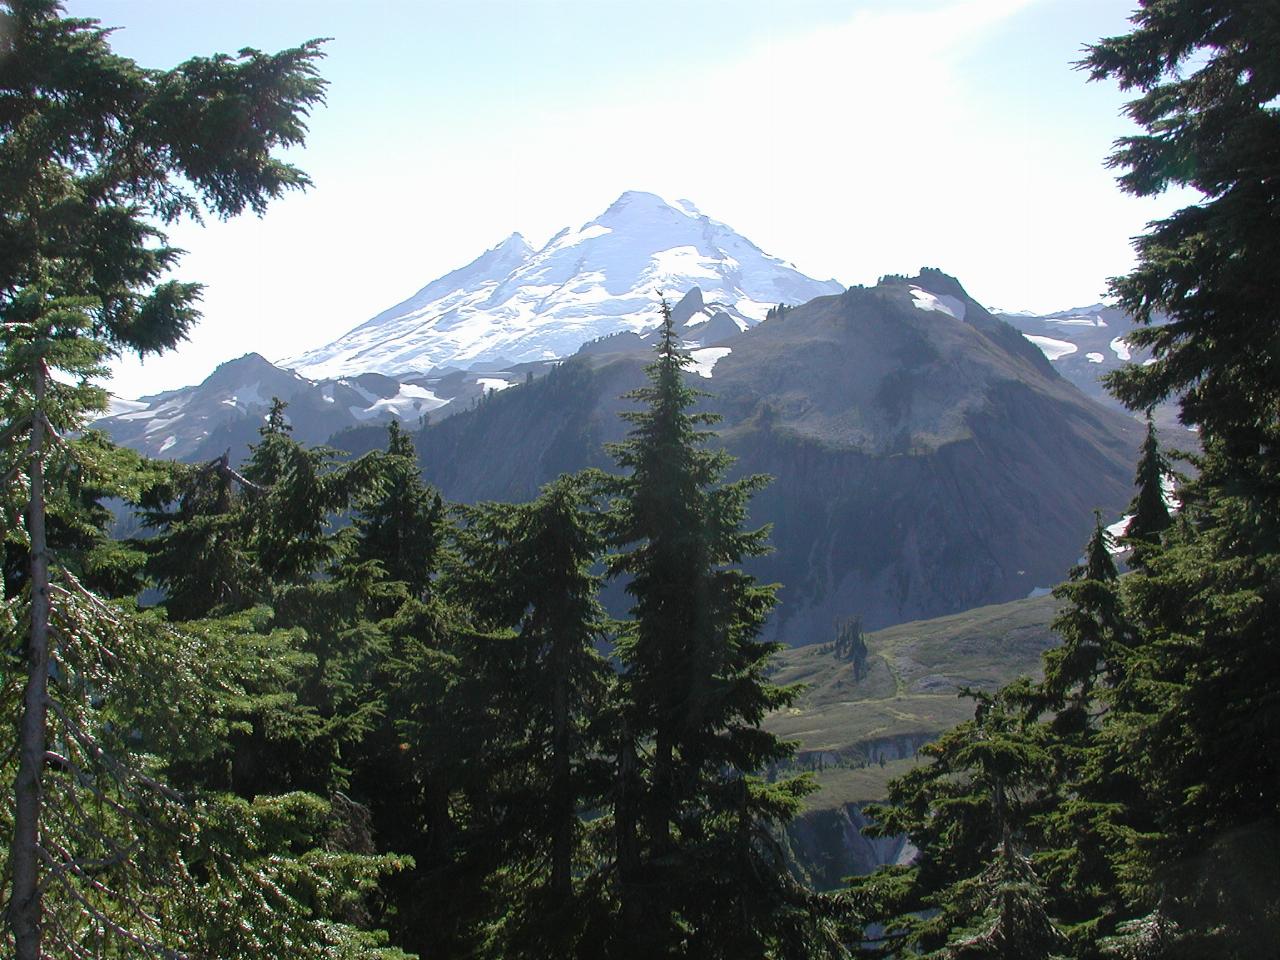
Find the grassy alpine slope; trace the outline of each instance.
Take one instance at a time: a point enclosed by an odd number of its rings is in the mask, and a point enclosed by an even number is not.
[[[793,706],[768,718],[765,725],[772,732],[799,742],[798,763],[813,769],[821,789],[807,799],[809,811],[832,810],[848,804],[884,799],[886,783],[913,764],[916,749],[950,727],[973,716],[973,701],[957,696],[963,686],[991,690],[1020,675],[1041,675],[1041,653],[1056,642],[1049,625],[1060,603],[1050,595],[977,608],[945,617],[902,624],[865,634],[868,653],[866,676],[855,680],[853,663],[837,659],[828,643],[783,650],[772,678],[776,683],[805,683],[807,689]]]

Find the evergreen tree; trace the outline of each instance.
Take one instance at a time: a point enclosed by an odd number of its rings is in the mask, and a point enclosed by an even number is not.
[[[1130,339],[1152,350],[1154,363],[1113,373],[1109,385],[1137,410],[1177,395],[1183,422],[1198,427],[1204,452],[1195,462],[1200,474],[1184,490],[1184,515],[1124,585],[1127,618],[1139,631],[1124,683],[1134,709],[1116,712],[1116,756],[1157,800],[1154,829],[1127,846],[1124,863],[1134,917],[1156,917],[1171,956],[1272,956],[1280,939],[1280,763],[1280,672],[1275,669],[1275,624],[1280,616],[1280,356],[1277,352],[1280,234],[1274,228],[1280,205],[1274,184],[1280,172],[1280,73],[1274,68],[1280,21],[1274,3],[1145,0],[1133,16],[1134,30],[1092,46],[1083,64],[1094,78],[1112,77],[1139,94],[1127,110],[1146,131],[1121,141],[1110,163],[1122,169],[1121,186],[1138,195],[1157,194],[1172,185],[1192,187],[1204,199],[1155,224],[1137,243],[1138,265],[1112,289],[1140,324]]]
[[[854,679],[859,680],[866,676],[868,651],[865,641],[860,617],[852,617],[838,624],[833,650],[835,658],[851,662],[854,668]]]
[[[1039,843],[1033,820],[1042,807],[1052,759],[1047,731],[1034,720],[1035,709],[1027,707],[1031,686],[1023,680],[992,695],[966,690],[961,694],[976,699],[975,720],[961,724],[921,750],[928,761],[890,784],[889,802],[868,807],[875,835],[906,835],[919,852],[910,865],[887,868],[852,882],[853,895],[886,929],[871,953],[878,956],[899,956],[905,950],[922,952],[931,957],[1015,957],[1022,948],[1028,957],[1044,957],[1061,946],[1061,935],[1047,915],[1042,889],[1026,856]]]
[[[584,862],[582,812],[600,807],[609,777],[601,758],[601,721],[610,670],[595,648],[607,638],[609,624],[597,599],[601,579],[591,571],[603,551],[602,523],[592,508],[594,480],[588,476],[564,476],[544,487],[536,501],[522,505],[485,504],[464,510],[465,525],[459,536],[462,563],[459,587],[475,614],[489,629],[510,630],[481,644],[482,669],[492,680],[490,707],[496,715],[493,741],[484,753],[501,773],[494,779],[494,800],[500,816],[492,831],[505,852],[498,881],[509,893],[495,946],[497,956],[553,956],[590,955],[597,945],[579,942],[592,909],[583,890],[593,883],[574,883],[575,866]]]
[[[478,665],[482,658],[476,648],[491,639],[473,623],[467,610],[437,593],[425,600],[410,599],[387,624],[394,647],[386,675],[390,688],[389,714],[395,733],[395,757],[383,765],[395,774],[390,783],[400,785],[398,795],[382,795],[374,810],[385,834],[396,838],[393,848],[412,856],[416,867],[392,892],[398,910],[393,927],[397,940],[425,956],[474,956],[483,949],[487,928],[497,923],[494,913],[503,909],[486,883],[500,865],[501,849],[485,832],[497,767],[486,753],[494,741],[486,736],[496,717],[490,706],[490,678]],[[479,817],[472,812],[475,804],[482,808]]]
[[[423,596],[429,588],[431,577],[438,567],[444,528],[444,508],[440,494],[422,483],[412,439],[402,430],[398,421],[393,420],[388,426],[388,445],[385,457],[379,460],[375,479],[368,492],[357,498],[355,558],[357,562],[377,561],[390,579],[404,583],[413,596]]]
[[[1280,245],[1272,220],[1279,201],[1272,186],[1280,164],[1280,116],[1275,105],[1280,86],[1273,55],[1280,38],[1280,20],[1272,4],[1237,0],[1143,0],[1132,17],[1133,31],[1093,44],[1081,65],[1093,79],[1112,78],[1140,95],[1128,104],[1127,112],[1146,132],[1121,139],[1108,163],[1123,171],[1118,180],[1123,190],[1141,196],[1157,195],[1172,186],[1193,188],[1204,199],[1155,224],[1136,244],[1139,265],[1128,275],[1112,282],[1113,294],[1139,325],[1129,336],[1134,345],[1151,348],[1155,363],[1125,367],[1108,378],[1120,398],[1141,411],[1179,394],[1183,420],[1206,431],[1263,482],[1266,463],[1275,448],[1276,411],[1280,398],[1279,356],[1269,347],[1278,333],[1274,305],[1280,292],[1280,279],[1273,268]]]
[[[231,467],[227,455],[197,467],[170,462],[166,474],[147,486],[140,499],[143,526],[151,535],[135,543],[146,556],[146,574],[164,593],[163,605],[173,619],[184,621],[244,610],[260,595],[261,578],[253,565],[243,533],[242,498],[262,492]]]
[[[1147,433],[1142,446],[1135,479],[1137,492],[1129,508],[1131,518],[1125,530],[1126,540],[1133,548],[1132,562],[1140,565],[1149,545],[1158,543],[1161,535],[1172,523],[1172,516],[1165,498],[1165,485],[1171,471],[1169,462],[1161,450],[1153,421],[1149,413],[1147,419]]]
[[[1053,763],[1044,787],[1048,796],[1036,820],[1042,848],[1033,859],[1045,882],[1046,898],[1079,954],[1094,955],[1099,937],[1112,931],[1126,904],[1117,867],[1118,851],[1146,818],[1149,807],[1143,787],[1113,753],[1113,731],[1105,723],[1133,706],[1128,700],[1128,658],[1135,634],[1126,617],[1111,538],[1096,514],[1094,531],[1087,545],[1084,560],[1053,593],[1065,604],[1052,624],[1062,643],[1044,655],[1044,679],[1027,698],[1028,706],[1042,714]]]
[[[51,465],[60,458],[85,463],[70,437],[106,398],[91,382],[109,351],[157,352],[180,342],[195,319],[199,285],[159,281],[179,257],[154,224],[203,210],[227,217],[307,183],[304,174],[270,155],[274,147],[302,142],[303,116],[324,92],[313,63],[320,53],[315,43],[273,56],[246,49],[239,56],[192,60],[170,71],[148,71],[110,52],[106,32],[93,21],[62,19],[55,0],[10,0],[0,6],[0,247],[0,322],[3,326],[5,499],[13,498],[11,483],[25,486],[25,521],[16,542],[29,555],[25,614],[9,604],[10,627],[26,621],[26,644],[5,644],[22,651],[21,670],[5,671],[6,698],[14,676],[26,677],[18,728],[13,814],[6,862],[8,931],[18,960],[35,960],[50,942],[72,950],[85,923],[138,951],[171,952],[181,945],[162,931],[183,930],[193,948],[207,930],[193,913],[184,922],[145,911],[137,873],[116,887],[93,881],[87,871],[127,864],[139,841],[131,838],[130,811],[165,798],[145,769],[104,751],[103,734],[130,728],[126,716],[103,722],[98,704],[118,671],[139,668],[116,660],[102,638],[117,617],[50,552]],[[125,829],[122,846],[103,846],[109,833],[93,829],[76,794],[96,795],[97,811],[105,801]],[[70,911],[45,899],[52,888],[69,897]],[[126,629],[112,647],[139,653]],[[57,369],[75,380],[69,387],[50,375]]]
[[[361,493],[374,487],[378,458],[373,454],[345,464],[338,461],[337,451],[326,447],[308,447],[291,438],[285,402],[274,397],[265,424],[260,429],[261,440],[253,446],[242,471],[254,495],[243,498],[245,543],[264,582],[278,587],[288,584],[304,584],[331,568],[341,553],[340,538],[331,528],[331,519],[346,512]]]
[[[609,561],[610,575],[625,578],[633,619],[619,638],[621,735],[614,812],[622,933],[614,948],[623,955],[808,956],[833,945],[811,899],[795,887],[766,828],[789,820],[809,786],[800,778],[766,784],[752,775],[791,756],[793,747],[759,729],[766,713],[790,703],[798,691],[769,684],[764,671],[776,646],[757,637],[775,601],[775,587],[757,585],[737,564],[766,550],[767,530],[743,530],[748,499],[766,480],[759,476],[723,483],[730,457],[704,447],[710,435],[696,428],[716,418],[690,410],[699,395],[683,382],[687,363],[665,302],[656,359],[647,369],[649,385],[630,394],[643,408],[623,415],[633,425],[627,440],[613,447],[614,458],[628,473],[614,481],[614,542],[625,549]]]
[[[1084,562],[1073,568],[1068,581],[1055,589],[1054,595],[1068,603],[1052,624],[1061,641],[1060,645],[1046,652],[1044,689],[1047,704],[1055,710],[1064,711],[1070,702],[1074,725],[1087,722],[1082,715],[1091,708],[1093,691],[1101,673],[1109,672],[1113,677],[1119,666],[1117,644],[1121,641],[1124,628],[1118,585],[1118,571],[1112,556],[1113,540],[1102,524],[1100,514],[1095,513],[1095,528],[1085,548]]]

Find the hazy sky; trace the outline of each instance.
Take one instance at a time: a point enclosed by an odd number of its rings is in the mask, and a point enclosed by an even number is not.
[[[681,197],[812,276],[853,284],[933,265],[957,276],[975,298],[990,305],[1048,311],[1098,301],[1108,277],[1129,269],[1130,238],[1187,196],[1143,202],[1120,194],[1103,162],[1113,140],[1134,129],[1119,113],[1124,97],[1112,84],[1091,84],[1071,66],[1086,42],[1125,31],[1130,0],[352,0],[74,0],[67,10],[117,27],[114,49],[148,66],[169,67],[191,56],[252,46],[272,51],[314,37],[331,37],[321,71],[330,82],[327,105],[313,115],[308,145],[291,156],[316,182],[313,190],[275,203],[264,217],[175,227],[170,238],[189,252],[177,276],[207,283],[203,322],[186,345],[166,357],[118,362],[114,391],[127,397],[197,382],[222,361],[253,350],[275,360],[329,341],[519,230],[537,247],[562,227],[590,220],[627,188]]]

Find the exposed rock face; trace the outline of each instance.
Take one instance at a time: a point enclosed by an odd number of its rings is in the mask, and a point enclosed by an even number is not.
[[[1131,464],[1141,436],[1137,423],[1090,401],[1058,374],[1037,347],[972,301],[953,278],[931,272],[812,300],[717,346],[692,350],[698,369],[689,380],[709,393],[703,408],[722,416],[718,441],[738,458],[737,473],[768,473],[776,479],[752,504],[753,521],[772,523],[774,552],[751,567],[759,577],[785,585],[770,630],[790,645],[825,639],[835,619],[860,614],[869,629],[1017,598],[1063,579],[1088,536],[1093,508],[1115,513],[1130,497]],[[561,472],[588,466],[612,467],[601,446],[626,431],[617,414],[633,405],[621,396],[642,383],[648,349],[616,337],[562,364],[553,374],[426,429],[417,439],[425,475],[453,500],[524,499]]]
[[[834,890],[843,887],[843,878],[875,872],[880,866],[909,863],[917,851],[904,836],[879,838],[863,834],[870,821],[863,814],[865,804],[855,803],[832,810],[811,811],[796,818],[786,829],[787,843],[793,862],[817,890]]]

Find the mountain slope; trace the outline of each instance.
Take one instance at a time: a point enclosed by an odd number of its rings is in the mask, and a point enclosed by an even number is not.
[[[322,443],[335,432],[362,424],[383,424],[394,418],[413,425],[423,416],[444,416],[478,399],[491,389],[503,389],[526,371],[493,371],[481,376],[456,373],[434,378],[402,381],[376,373],[316,381],[277,367],[256,353],[223,363],[199,385],[120,403],[92,425],[110,434],[113,440],[151,456],[191,461],[210,458],[230,449],[234,463],[242,459],[257,439],[273,396],[288,403],[286,416],[298,440],[311,444]]]
[[[812,300],[714,346],[691,351],[698,368],[688,376],[711,393],[703,407],[722,416],[719,442],[738,458],[738,473],[769,473],[776,479],[753,503],[754,520],[772,523],[775,552],[752,566],[759,577],[785,585],[770,630],[791,645],[824,639],[835,619],[858,614],[871,628],[1021,597],[1063,579],[1088,536],[1093,508],[1116,514],[1130,497],[1131,464],[1141,436],[1137,424],[1090,401],[1056,372],[1038,349],[967,296],[956,280],[933,271]],[[426,476],[452,500],[525,499],[560,472],[590,465],[612,467],[601,446],[625,432],[618,414],[632,405],[621,396],[641,383],[649,352],[623,336],[612,351],[592,347],[533,383],[516,387],[421,432],[416,438]],[[375,446],[382,438],[369,431],[338,439],[355,450]]]
[[[867,667],[860,676],[849,661],[836,657],[830,643],[782,651],[771,678],[780,683],[802,683],[806,686],[796,704],[765,719],[766,730],[799,742],[795,767],[812,772],[820,789],[805,799],[805,810],[786,830],[792,858],[820,889],[839,889],[846,876],[868,873],[885,864],[907,862],[914,852],[904,838],[874,838],[861,834],[868,821],[862,811],[867,802],[886,800],[888,782],[915,767],[919,748],[954,725],[973,716],[974,701],[957,696],[960,686],[991,691],[1021,675],[1040,676],[1042,652],[1058,641],[1049,627],[1061,604],[1056,598],[1047,596],[970,610],[938,619],[905,623],[865,635]]]
[[[524,362],[567,356],[589,341],[622,331],[639,332],[657,325],[657,299],[664,294],[677,297],[696,285],[711,310],[704,315],[725,314],[740,329],[763,320],[769,308],[779,303],[794,304],[843,289],[837,282],[812,280],[686,202],[669,203],[650,193],[624,192],[602,215],[574,230],[566,228],[536,252],[516,233],[466,266],[427,285],[414,296],[381,313],[332,343],[280,362],[310,377],[337,377],[372,370],[393,375],[445,366]]]

